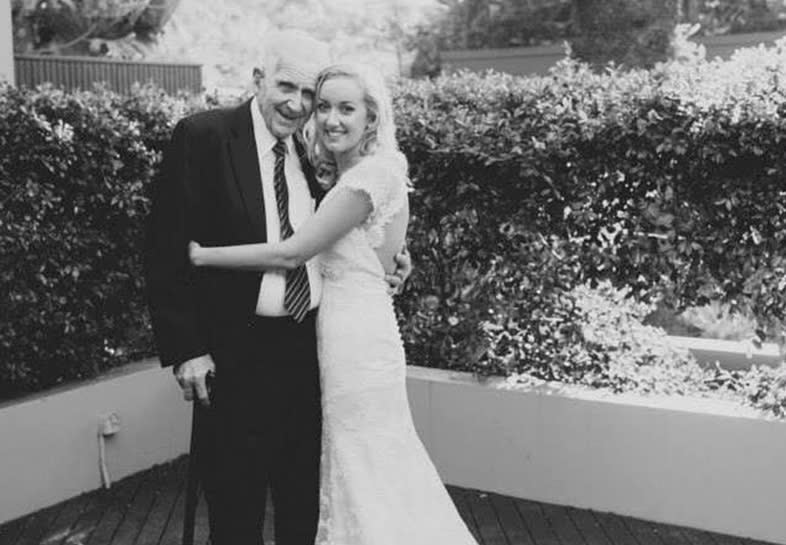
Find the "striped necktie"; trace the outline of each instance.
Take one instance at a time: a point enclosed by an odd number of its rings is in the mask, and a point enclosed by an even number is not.
[[[284,307],[297,322],[301,322],[310,308],[310,288],[305,264],[294,269],[288,270],[286,274]],[[280,225],[281,241],[293,235],[293,231],[289,218],[288,192],[285,174],[285,160],[286,148],[283,140],[278,140],[273,148],[275,155],[274,185]]]

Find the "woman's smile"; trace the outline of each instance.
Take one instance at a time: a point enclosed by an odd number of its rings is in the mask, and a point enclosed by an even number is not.
[[[337,78],[326,81],[322,87],[316,109],[316,120],[323,144],[329,151],[337,155],[350,156],[357,152],[368,123],[368,114],[364,99],[364,90],[356,81],[350,78]]]

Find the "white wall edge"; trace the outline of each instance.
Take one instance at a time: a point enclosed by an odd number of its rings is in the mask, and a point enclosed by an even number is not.
[[[9,82],[12,86],[15,82],[13,47],[12,9],[10,0],[0,0],[0,81],[4,80]]]
[[[620,514],[660,522],[786,544],[782,494],[786,487],[783,455],[786,451],[786,422],[763,416],[756,410],[723,400],[674,397],[618,396],[576,387],[545,386],[507,390],[504,380],[494,379],[481,384],[470,374],[409,367],[408,390],[416,427],[443,479],[450,484],[539,501]]]

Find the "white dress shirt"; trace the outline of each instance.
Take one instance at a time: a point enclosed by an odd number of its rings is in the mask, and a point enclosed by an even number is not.
[[[250,104],[253,129],[260,169],[266,220],[267,242],[280,242],[280,223],[274,185],[275,154],[273,148],[277,140],[269,131],[259,109],[257,99],[253,98]],[[288,191],[289,217],[294,232],[315,212],[315,201],[312,197],[291,137],[286,139],[285,173]],[[262,316],[275,317],[288,315],[284,305],[286,271],[265,271],[260,286],[255,314]],[[321,278],[316,257],[305,263],[310,287],[311,309],[318,307],[321,294]]]

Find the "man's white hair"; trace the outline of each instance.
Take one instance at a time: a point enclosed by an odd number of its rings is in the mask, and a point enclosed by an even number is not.
[[[286,29],[282,30],[274,30],[266,34],[263,43],[262,67],[266,76],[275,73],[282,61],[304,67],[317,72],[330,63],[329,46],[324,42],[318,40],[302,30],[294,29]]]

